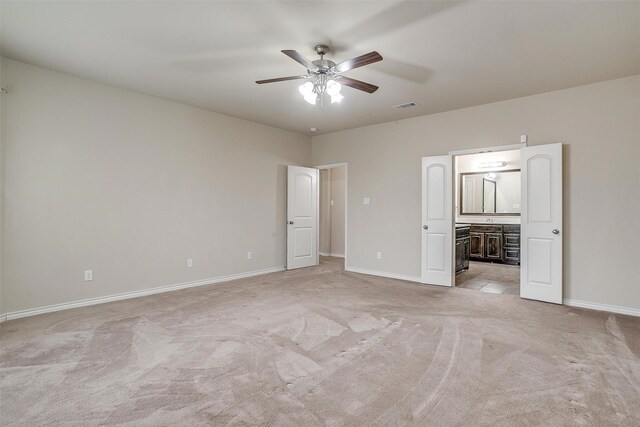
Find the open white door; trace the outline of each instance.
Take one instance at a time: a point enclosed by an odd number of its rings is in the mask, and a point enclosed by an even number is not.
[[[318,169],[293,166],[288,166],[287,207],[287,270],[305,267],[318,265],[318,187]]]
[[[560,304],[562,304],[562,143],[521,148],[521,256],[521,297]]]
[[[435,285],[452,286],[453,270],[452,266],[453,252],[452,237],[453,227],[453,203],[452,188],[453,184],[452,155],[424,157],[422,161],[422,282]]]

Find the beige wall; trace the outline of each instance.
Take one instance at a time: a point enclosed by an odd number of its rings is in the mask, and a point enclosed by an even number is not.
[[[308,137],[51,71],[7,60],[3,79],[9,88],[3,130],[6,134],[4,252],[1,313],[283,266],[285,262],[286,164],[310,166],[310,141]],[[83,282],[83,270],[93,269],[94,281]],[[186,268],[186,258],[194,258],[194,268]],[[253,260],[247,260],[247,251],[253,251]]]
[[[345,167],[341,166],[331,169],[331,199],[334,203],[331,207],[331,254],[335,256],[344,256],[345,244]]]
[[[346,206],[345,193],[346,168],[343,166],[333,168],[320,170],[320,253],[336,256],[344,256],[345,246],[345,210]]]
[[[331,169],[320,169],[320,209],[319,252],[322,254],[331,254],[331,208],[330,204],[331,196]]]
[[[348,197],[348,267],[364,269],[418,278],[420,274],[421,207],[420,174],[421,157],[445,154],[449,151],[519,143],[519,134],[528,133],[530,145],[563,142],[564,148],[564,297],[573,300],[640,309],[640,271],[637,266],[640,224],[631,213],[640,211],[640,169],[636,166],[640,153],[640,75],[622,79],[459,110],[317,136],[313,138],[313,164],[349,162]],[[362,197],[370,197],[370,205],[363,205]],[[381,260],[376,260],[376,251],[384,252]]]
[[[0,94],[0,314],[2,313],[3,301],[2,294],[4,271],[4,217],[5,181],[5,155],[6,113],[6,103],[7,95]],[[0,57],[0,88],[6,88],[6,63],[2,57]]]

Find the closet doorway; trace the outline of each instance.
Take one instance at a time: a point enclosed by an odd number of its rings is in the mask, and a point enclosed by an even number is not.
[[[319,253],[321,260],[333,260],[333,262],[340,262],[344,268],[346,251],[347,211],[347,165],[343,163],[316,167],[320,170],[319,183]]]

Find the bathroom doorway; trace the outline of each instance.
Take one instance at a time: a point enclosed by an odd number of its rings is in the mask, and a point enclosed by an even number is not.
[[[453,243],[455,254],[455,286],[490,293],[520,296],[520,234],[521,180],[520,149],[514,150],[456,155],[453,162],[454,170],[455,230]]]

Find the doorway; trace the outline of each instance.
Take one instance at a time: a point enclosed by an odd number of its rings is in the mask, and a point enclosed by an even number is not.
[[[320,172],[319,185],[319,252],[321,262],[325,261],[344,266],[344,262],[346,251],[346,190],[347,168],[346,163],[319,167]]]
[[[515,262],[520,256],[520,286],[519,295],[523,298],[562,304],[562,196],[562,144],[554,143],[530,147],[523,144],[452,152],[447,155],[422,157],[422,283],[444,286],[455,286],[455,272],[462,265],[471,266],[471,254],[486,261]],[[496,185],[484,185],[483,180],[476,184],[466,184],[463,176],[454,172],[454,157],[470,154],[503,152],[510,150],[520,150],[520,202],[511,201],[508,208],[498,206],[499,196]],[[483,221],[473,221],[473,212],[459,228],[466,230],[457,230],[455,206],[458,201],[461,208],[464,203],[479,204],[481,212],[489,215]],[[509,210],[520,207],[520,228],[518,233],[517,224],[497,224],[493,217],[516,216]],[[456,247],[462,237],[466,237],[463,252],[469,257],[456,259]],[[488,198],[481,194],[474,197],[462,194],[465,188],[469,191],[492,191]],[[506,166],[506,162],[499,160],[486,161],[487,169],[497,165]],[[480,179],[495,182],[487,173],[481,172]],[[461,191],[456,199],[454,187]]]
[[[521,180],[520,149],[493,152],[454,155],[453,161],[454,177],[454,189],[455,231],[452,235],[455,255],[455,274],[453,280],[453,286],[495,294],[520,295],[520,235]]]
[[[310,168],[292,165],[287,166],[287,238],[286,248],[287,270],[316,266],[324,262],[330,262],[335,268],[339,263],[344,270],[347,265],[347,211],[348,163],[337,163]]]

